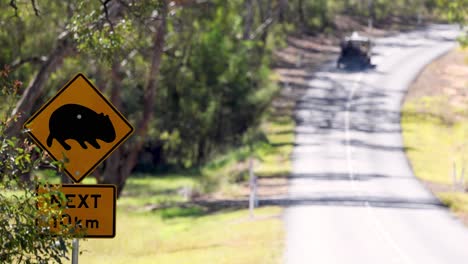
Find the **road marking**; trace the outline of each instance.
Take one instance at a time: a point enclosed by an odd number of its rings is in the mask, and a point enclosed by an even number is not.
[[[345,109],[345,139],[346,153],[347,167],[348,175],[351,181],[352,187],[355,192],[357,192],[357,191],[354,180],[354,174],[351,162],[351,157],[350,134],[350,117],[351,113],[350,112],[351,105],[355,92],[358,86],[362,79],[362,73],[359,73],[359,74],[347,97]]]
[[[353,191],[359,196],[363,196],[361,192],[359,192],[355,184],[354,172],[351,160],[350,128],[351,113],[350,109],[354,95],[363,77],[363,73],[359,73],[347,97],[345,108],[345,118],[344,122],[345,136],[346,158],[348,174],[351,184]],[[385,230],[381,220],[377,216],[373,208],[368,201],[364,202],[368,216],[372,221],[374,228],[383,240],[387,242],[397,253],[403,263],[408,264],[414,264],[399,246],[396,242],[391,236],[389,232]]]
[[[365,204],[367,211],[368,215],[373,221],[374,228],[383,239],[396,251],[398,255],[405,264],[414,264],[404,252],[402,249],[391,236],[391,235],[384,227],[382,223],[375,213],[374,208],[370,205],[368,201],[366,201]]]

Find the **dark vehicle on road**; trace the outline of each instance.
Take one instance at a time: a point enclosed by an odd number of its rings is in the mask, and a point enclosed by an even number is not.
[[[354,32],[350,37],[346,37],[341,43],[341,52],[339,57],[337,61],[337,68],[358,68],[360,69],[372,66],[370,57],[372,44],[369,38],[361,36]]]

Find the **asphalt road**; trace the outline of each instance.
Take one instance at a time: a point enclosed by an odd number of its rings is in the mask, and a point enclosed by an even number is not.
[[[434,25],[426,29],[384,38],[377,39],[373,57],[376,68],[363,71],[352,71],[336,70],[334,62],[324,66],[310,82],[310,87],[300,102],[296,114],[298,125],[296,129],[296,146],[293,152],[293,171],[288,198],[291,205],[285,211],[286,235],[285,264],[309,263],[320,264],[344,263],[375,264],[399,263],[406,264],[468,264],[468,231],[414,176],[404,152],[400,124],[400,108],[408,86],[425,65],[454,47],[457,28],[452,26]]]

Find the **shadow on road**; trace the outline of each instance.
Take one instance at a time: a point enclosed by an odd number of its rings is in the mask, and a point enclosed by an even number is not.
[[[414,148],[402,147],[396,146],[380,145],[368,143],[364,141],[360,140],[352,140],[348,143],[352,146],[355,147],[366,148],[375,150],[392,151],[400,152],[403,151],[414,150]],[[341,141],[342,144],[346,144],[345,140]]]
[[[349,175],[348,173],[295,173],[288,177],[291,178],[298,179],[302,178],[314,180],[327,181],[348,181],[350,180]],[[386,178],[390,177],[389,175],[379,174],[353,174],[353,180],[360,181],[364,181],[376,179]]]
[[[293,206],[309,205],[326,206],[340,206],[363,207],[368,206],[382,208],[409,209],[426,209],[446,207],[437,200],[429,199],[401,199],[392,197],[372,196],[328,196],[326,197],[321,197],[313,198],[307,197],[301,198],[301,197],[285,199],[268,199],[260,201],[260,205],[270,205]]]
[[[440,202],[434,199],[405,199],[392,197],[378,196],[358,196],[351,195],[347,196],[331,196],[309,197],[268,198],[259,199],[259,206],[281,206],[290,207],[307,205],[324,206],[364,207],[368,206],[380,208],[399,209],[427,209],[442,208],[447,207]],[[205,208],[211,208],[205,213],[212,213],[217,211],[248,209],[248,200],[218,200],[216,201],[196,201],[191,203],[192,205],[201,206]]]
[[[310,93],[299,99],[296,108],[296,122],[298,127],[297,134],[324,134],[331,133],[335,131],[344,131],[345,127],[345,123],[343,117],[344,112],[349,111],[352,116],[352,121],[350,125],[350,130],[368,133],[400,133],[400,112],[386,110],[382,102],[392,95],[387,92],[382,92],[379,88],[360,81],[349,80],[345,81],[335,79],[343,76],[336,77],[336,73],[329,76],[317,76],[310,85]],[[352,97],[352,104],[348,108],[349,92],[351,86],[356,86],[362,88]],[[306,132],[301,131],[301,127],[308,127]]]

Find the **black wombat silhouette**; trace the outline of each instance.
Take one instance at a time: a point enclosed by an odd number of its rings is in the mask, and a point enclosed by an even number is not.
[[[114,141],[116,136],[113,125],[108,116],[103,114],[104,113],[99,114],[88,108],[77,104],[67,104],[60,107],[53,112],[49,120],[49,135],[47,139],[47,146],[51,147],[54,139],[56,139],[66,150],[70,150],[72,148],[65,141],[69,139],[76,140],[82,148],[87,149],[85,142],[89,142],[94,148],[99,149],[102,147],[98,144],[97,139],[110,143]]]

